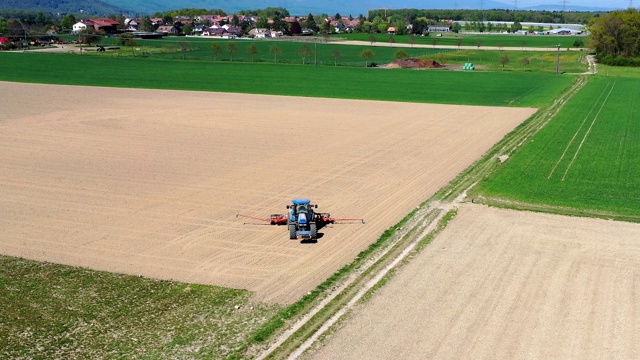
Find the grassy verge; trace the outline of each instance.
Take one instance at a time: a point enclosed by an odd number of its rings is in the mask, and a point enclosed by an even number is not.
[[[444,54],[446,63],[455,64],[463,64],[469,62],[474,64],[478,70],[485,71],[531,72],[540,73],[556,73],[557,52],[552,51],[548,52],[516,51],[482,50],[461,50]],[[560,57],[560,70],[564,73],[583,73],[588,71],[588,66],[585,52],[573,51],[575,52],[561,52]],[[503,67],[501,60],[504,56],[508,56],[508,61]]]
[[[149,279],[0,256],[0,301],[3,305],[0,311],[0,358],[84,359],[93,358],[222,358],[245,348],[244,339],[280,309],[276,306],[255,303],[250,300],[252,294],[248,291]]]

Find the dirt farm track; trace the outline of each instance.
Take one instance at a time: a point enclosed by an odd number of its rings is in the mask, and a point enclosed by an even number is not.
[[[535,111],[531,109],[457,106],[214,93],[42,85],[0,82],[0,234],[0,253],[129,274],[255,290],[259,299],[284,303],[293,302],[352,259],[380,235],[483,154],[490,147]],[[335,217],[364,217],[367,224],[336,225],[320,230],[323,235],[315,245],[288,239],[286,227],[247,225],[235,216],[237,212],[266,217],[273,212],[283,212],[292,197],[308,197]]]

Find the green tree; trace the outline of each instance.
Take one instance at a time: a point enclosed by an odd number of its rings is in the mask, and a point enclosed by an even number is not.
[[[234,42],[227,42],[226,45],[227,52],[229,53],[231,61],[233,61],[233,54],[237,52],[238,48],[236,43]]]
[[[530,59],[527,57],[525,57],[520,60],[523,65],[525,69],[526,72],[526,69],[530,63]]]
[[[460,49],[460,47],[462,43],[462,39],[461,38],[457,38],[459,39],[456,39],[456,44],[458,49]]]
[[[67,14],[69,15],[65,15],[62,20],[60,25],[62,29],[67,30],[73,29],[72,28],[75,23],[77,23],[76,17],[72,14]]]
[[[522,40],[520,43],[521,46],[524,51],[524,47],[526,46],[526,41]]]
[[[505,65],[509,63],[510,60],[509,55],[505,54],[503,55],[502,55],[500,59],[500,63],[502,66],[502,70],[504,70]]]
[[[375,35],[371,34],[370,34],[368,38],[368,40],[372,46],[376,41],[376,39]]]
[[[368,65],[368,61],[374,59],[375,57],[375,55],[373,51],[369,49],[366,49],[362,51],[360,55],[363,60],[365,60],[365,67],[369,66]]]
[[[145,17],[144,17],[139,25],[139,30],[141,31],[145,31],[149,32],[154,31],[153,25],[149,17],[147,16]]]
[[[476,41],[476,45],[478,49],[479,49],[482,44],[482,40],[481,39],[477,39]]]
[[[443,53],[441,52],[436,55],[436,59],[440,64],[445,65],[446,57],[447,56]]]
[[[218,59],[219,54],[221,53],[222,49],[219,43],[217,42],[212,42],[211,45],[212,50],[214,54],[214,61],[217,61]]]
[[[516,20],[511,27],[512,32],[516,32],[522,30],[522,26],[520,22]]]
[[[461,23],[455,22],[453,26],[452,27],[452,31],[456,33],[459,33],[461,31],[462,27],[460,24]]]
[[[397,59],[404,59],[409,57],[409,56],[406,51],[402,50],[404,49],[398,49],[394,54],[394,58]]]
[[[435,48],[437,44],[438,43],[436,38],[433,38],[431,42],[433,47]]]
[[[339,49],[335,48],[334,48],[331,53],[334,58],[334,65],[337,66],[337,62],[338,60],[342,55],[341,51]]]
[[[248,54],[251,58],[252,63],[254,60],[255,55],[258,53],[258,48],[254,43],[250,43],[252,44],[249,44],[246,50]]]
[[[314,31],[314,33],[319,31],[319,28],[312,14],[310,13],[309,13],[306,20],[305,24],[307,28],[313,31]]]
[[[306,58],[312,55],[313,53],[309,46],[306,44],[305,44],[299,49],[298,54],[302,57],[303,63],[304,66],[305,62]]]
[[[269,48],[269,52],[273,55],[274,55],[274,62],[277,63],[277,57],[282,54],[282,50],[281,47],[276,44],[274,44]]]
[[[135,40],[134,36],[130,33],[124,33],[120,35],[118,40],[118,44],[122,46],[127,46],[131,47],[132,54],[135,58],[135,54],[134,47],[137,46],[137,42]]]
[[[100,32],[96,32],[94,28],[92,27],[87,27],[87,28],[80,31],[79,36],[83,44],[85,44],[89,45],[94,44],[100,41],[100,40],[103,35],[104,34]]]
[[[47,20],[43,12],[41,11],[39,11],[34,21],[37,26],[42,26],[46,24]]]
[[[191,35],[192,31],[193,28],[191,24],[187,23],[182,27],[181,32],[186,35]]]
[[[577,48],[581,48],[584,47],[584,41],[581,39],[576,39],[573,44],[573,46]]]
[[[391,46],[392,48],[395,42],[396,41],[394,36],[392,35],[390,35],[389,38],[389,42]]]

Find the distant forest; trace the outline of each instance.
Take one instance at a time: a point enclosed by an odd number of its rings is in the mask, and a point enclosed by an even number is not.
[[[370,21],[377,17],[384,19],[388,17],[392,23],[396,19],[408,22],[412,22],[417,18],[422,18],[433,19],[437,21],[445,19],[457,21],[477,21],[522,22],[559,23],[564,23],[587,24],[591,18],[602,16],[600,13],[590,12],[537,11],[499,10],[429,10],[411,9],[389,10],[381,9],[379,10],[370,10],[368,16]]]

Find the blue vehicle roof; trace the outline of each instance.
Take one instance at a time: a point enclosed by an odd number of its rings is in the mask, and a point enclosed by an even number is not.
[[[293,199],[292,202],[295,205],[305,205],[310,204],[310,200],[309,199],[297,198],[298,199]]]

